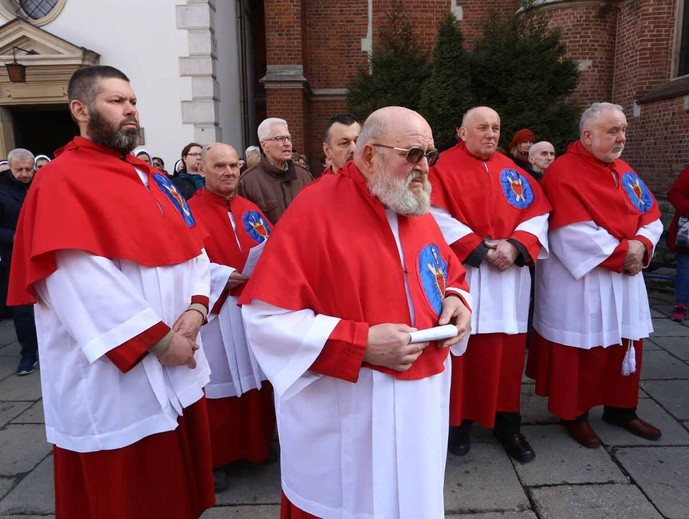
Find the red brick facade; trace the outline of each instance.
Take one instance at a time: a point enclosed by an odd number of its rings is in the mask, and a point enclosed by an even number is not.
[[[628,141],[624,156],[661,196],[665,194],[675,176],[689,161],[689,148],[686,143],[689,132],[689,118],[682,93],[659,101],[645,98],[671,80],[674,47],[677,0],[562,0],[548,2],[538,8],[552,26],[559,27],[569,55],[581,65],[581,77],[573,99],[583,107],[597,101],[611,101],[623,105],[629,121]],[[277,65],[302,67],[304,81],[266,85],[267,114],[287,118],[297,148],[308,153],[315,167],[320,157],[323,124],[329,116],[346,109],[344,91],[359,69],[367,65],[367,54],[361,47],[369,29],[368,0],[341,0],[337,2],[323,2],[316,0],[266,0],[264,4],[268,68]],[[439,21],[451,9],[451,0],[410,0],[403,3],[406,14],[414,27],[422,50],[432,51]],[[461,24],[467,47],[480,35],[481,22],[491,7],[496,6],[505,11],[517,12],[518,0],[459,0],[463,13]],[[372,35],[375,41],[390,5],[390,0],[372,0]]]

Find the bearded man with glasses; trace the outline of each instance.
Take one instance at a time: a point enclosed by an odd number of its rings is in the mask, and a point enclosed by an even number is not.
[[[464,272],[430,214],[429,164],[436,156],[431,129],[420,114],[401,107],[386,107],[375,112],[364,122],[353,157],[336,175],[324,175],[297,198],[272,233],[265,250],[240,299],[248,340],[265,374],[274,385],[281,454],[283,518],[342,517],[418,518],[437,519],[444,518],[443,489],[447,442],[450,376],[449,347],[461,354],[465,348],[470,315]],[[452,323],[456,326],[443,340],[411,342],[411,331]]]
[[[547,237],[549,204],[536,181],[510,158],[497,151],[500,132],[500,116],[489,107],[476,107],[466,113],[458,130],[459,142],[452,148],[442,153],[438,165],[431,169],[430,177],[433,188],[433,213],[448,243],[465,266],[470,291],[475,301],[468,351],[463,357],[453,357],[449,449],[454,454],[460,456],[469,452],[469,433],[474,420],[493,431],[509,455],[523,463],[533,461],[535,453],[521,432],[520,397],[521,380],[525,361],[526,336],[530,295],[530,275],[528,267],[548,254]]]
[[[263,154],[259,163],[245,172],[240,179],[237,194],[254,202],[274,225],[301,189],[314,179],[309,171],[292,161],[292,140],[287,123],[284,119],[276,118],[267,118],[259,126],[257,132]]]

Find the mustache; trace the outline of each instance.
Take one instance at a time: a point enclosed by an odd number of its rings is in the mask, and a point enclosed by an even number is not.
[[[136,124],[137,129],[141,128],[140,127],[139,123],[135,117],[131,116],[128,117],[127,117],[120,123],[119,127],[121,128],[126,125],[132,123]]]

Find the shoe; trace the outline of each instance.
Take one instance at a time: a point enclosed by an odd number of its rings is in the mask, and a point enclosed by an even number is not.
[[[276,448],[271,444],[269,448],[268,454],[265,459],[261,461],[261,464],[267,465],[271,465],[275,463],[279,460],[279,454]]]
[[[509,456],[524,464],[532,461],[535,459],[535,453],[522,433],[513,433],[499,436],[498,438]]]
[[[645,439],[654,441],[659,439],[662,435],[661,430],[637,417],[631,420],[624,422],[611,418],[603,414],[603,421],[612,425],[624,428],[632,434]]]
[[[601,442],[587,421],[578,422],[573,420],[563,420],[563,423],[567,431],[571,438],[584,447],[593,449],[601,446]]]
[[[32,357],[22,357],[17,368],[16,373],[17,376],[25,376],[30,374],[34,372],[34,370],[38,364],[38,360]]]
[[[213,472],[214,492],[221,492],[229,488],[230,484],[229,478],[224,468],[214,468]]]
[[[456,427],[451,426],[449,431],[448,444],[448,448],[449,452],[456,456],[465,456],[470,452],[471,445],[468,431],[463,430],[464,428],[458,426]]]
[[[670,316],[671,320],[678,322],[682,322],[686,318],[686,314],[687,310],[686,306],[682,304],[677,304],[672,310]]]

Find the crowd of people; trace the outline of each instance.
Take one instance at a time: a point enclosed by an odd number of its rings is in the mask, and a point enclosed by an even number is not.
[[[469,453],[473,423],[492,430],[510,457],[527,464],[537,456],[521,430],[520,397],[524,370],[574,441],[590,449],[602,445],[587,420],[591,407],[604,405],[603,420],[650,441],[660,439],[661,431],[636,415],[644,339],[653,331],[642,270],[649,263],[662,232],[658,203],[641,178],[620,157],[625,145],[626,117],[618,104],[594,103],[581,116],[579,138],[556,160],[553,145],[523,128],[511,139],[509,155],[499,152],[500,114],[486,105],[470,109],[458,123],[457,143],[441,153],[436,149],[431,128],[420,114],[402,107],[379,108],[362,123],[350,114],[336,114],[327,121],[323,136],[324,172],[316,180],[294,152],[287,120],[269,117],[258,126],[258,144],[240,153],[227,143],[190,143],[182,149],[180,167],[167,174],[162,159],[136,147],[140,129],[135,94],[126,74],[106,65],[75,71],[68,88],[70,112],[80,132],[38,176],[31,152],[16,149],[8,155],[10,172],[0,179],[0,207],[3,211],[2,260],[12,258],[8,300],[13,307],[23,359],[17,374],[28,374],[37,363],[36,330],[30,339],[22,322],[37,326],[47,438],[54,446],[56,514],[57,518],[196,518],[215,501],[214,493],[229,487],[228,467],[239,460],[281,464],[282,518],[444,518],[445,456]],[[689,170],[684,171],[670,193],[678,214],[672,224],[679,257],[676,318],[685,316],[689,282],[679,283],[680,271],[689,276],[689,246],[681,248],[682,218],[689,217]],[[277,424],[280,452],[271,446]]]

